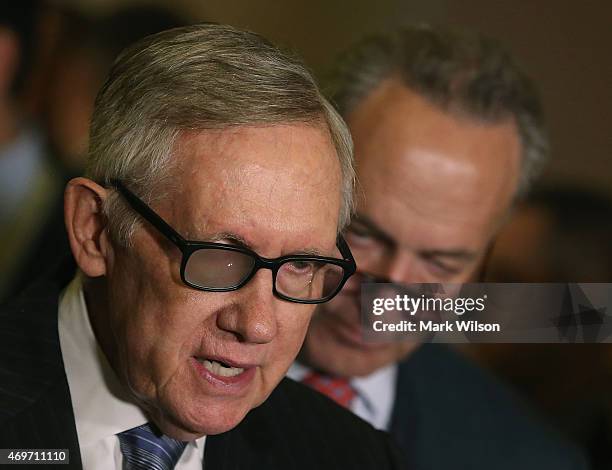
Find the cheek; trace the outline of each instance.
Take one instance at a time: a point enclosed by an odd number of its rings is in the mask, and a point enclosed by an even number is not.
[[[314,308],[309,306],[305,306],[304,311],[296,312],[288,312],[279,325],[278,340],[277,346],[272,354],[272,360],[283,361],[283,367],[288,367],[294,359],[302,345],[311,319]]]
[[[337,353],[343,351],[345,347],[338,339],[337,332],[342,329],[349,323],[344,318],[347,309],[342,309],[342,302],[337,302],[338,308],[334,308],[329,304],[325,305],[325,309],[321,308],[317,309],[308,329],[303,348],[303,353],[310,358],[316,358],[315,366],[322,368],[326,357],[334,358]],[[339,301],[337,297],[334,301]]]
[[[197,346],[197,339],[206,336],[205,319],[201,305],[180,294],[175,294],[162,288],[156,288],[151,284],[142,284],[137,282],[129,285],[130,289],[126,291],[125,284],[122,290],[132,294],[121,299],[117,310],[122,312],[118,317],[113,328],[116,333],[118,351],[118,359],[131,388],[141,396],[151,396],[177,373],[193,351]]]
[[[345,293],[343,292],[327,303],[317,309],[313,318],[310,329],[312,330],[314,326],[325,328],[325,324],[333,328],[334,325],[356,325],[361,323],[361,314],[360,297],[351,293]]]
[[[126,364],[130,386],[141,394],[151,395],[153,389],[168,381],[177,369],[181,361],[181,351],[186,341],[185,335],[179,332],[192,330],[180,326],[176,321],[168,319],[164,311],[155,311],[146,308],[146,304],[143,304],[142,308],[135,312],[125,326],[121,340],[123,344],[123,352],[122,363]]]

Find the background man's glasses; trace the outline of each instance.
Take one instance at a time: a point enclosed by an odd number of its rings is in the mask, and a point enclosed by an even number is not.
[[[336,245],[344,259],[310,255],[288,255],[273,259],[264,258],[247,248],[219,243],[186,240],[147,205],[118,180],[113,180],[112,185],[119,191],[134,210],[174,244],[178,247],[182,254],[180,273],[182,281],[188,286],[202,291],[223,292],[236,290],[246,285],[260,268],[272,270],[273,280],[273,294],[282,299],[293,302],[313,304],[326,302],[336,295],[356,269],[355,261],[344,239],[339,235]]]

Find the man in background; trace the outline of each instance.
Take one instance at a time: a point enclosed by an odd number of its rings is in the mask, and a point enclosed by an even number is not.
[[[398,283],[458,283],[476,280],[492,239],[517,198],[523,194],[544,163],[548,149],[540,103],[533,84],[495,41],[476,35],[416,27],[366,40],[347,53],[338,66],[336,101],[351,130],[355,145],[356,164],[359,184],[357,213],[345,235],[357,261],[359,272],[334,301],[318,310],[310,326],[298,363],[294,365],[289,375],[328,393],[380,429],[388,429],[394,435],[414,469],[505,469],[580,468],[581,460],[526,415],[505,389],[446,347],[411,343],[371,344],[361,339],[359,282],[365,275]]]

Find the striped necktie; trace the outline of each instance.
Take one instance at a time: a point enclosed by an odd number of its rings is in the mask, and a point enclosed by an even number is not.
[[[120,441],[120,447],[124,458],[123,463],[123,470],[173,470],[184,450],[187,443],[170,438],[162,434],[153,424],[145,423],[145,424],[123,432],[117,435]]]
[[[338,377],[334,377],[316,372],[311,372],[303,378],[301,382],[322,393],[330,398],[345,408],[350,408],[352,402],[356,395],[355,391],[351,385],[349,379]]]

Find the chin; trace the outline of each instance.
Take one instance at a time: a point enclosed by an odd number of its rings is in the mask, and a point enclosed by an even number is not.
[[[254,406],[249,403],[236,403],[232,400],[218,400],[212,399],[205,402],[195,403],[189,406],[182,404],[171,405],[166,413],[157,416],[153,419],[164,434],[179,440],[190,441],[206,435],[213,435],[223,433],[232,429],[240,423]]]
[[[360,377],[369,375],[404,358],[409,352],[405,345],[400,352],[397,344],[383,345],[374,349],[362,349],[348,346],[332,339],[326,348],[322,339],[316,347],[305,348],[303,355],[303,360],[306,364],[329,374],[344,377]],[[313,342],[310,346],[318,343]]]
[[[222,408],[214,406],[210,407],[205,411],[196,415],[184,414],[180,415],[176,418],[162,419],[158,425],[163,433],[173,438],[185,441],[191,441],[200,437],[223,433],[238,426],[250,410],[250,408],[244,407],[233,407],[229,403]]]
[[[330,366],[336,370],[329,371],[337,375],[348,377],[357,377],[368,376],[377,370],[390,364],[390,362],[384,360],[376,361],[371,357],[357,357],[357,355],[353,353],[345,358],[347,359],[340,364],[333,364]],[[364,354],[364,356],[371,356],[371,354]]]
[[[245,417],[248,411],[237,415],[231,414],[231,416],[216,416],[205,422],[197,423],[197,430],[196,434],[200,436],[207,435],[214,435],[226,432],[238,426]]]

